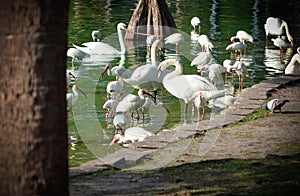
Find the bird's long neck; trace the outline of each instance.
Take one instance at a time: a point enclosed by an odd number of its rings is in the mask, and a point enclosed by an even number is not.
[[[175,67],[175,70],[170,73],[167,74],[164,78],[164,80],[169,80],[177,76],[181,75],[183,71],[183,67],[182,66],[177,60],[169,59],[171,60],[167,60],[166,65],[166,67],[168,67],[172,65],[176,66]]]
[[[138,93],[138,97],[139,96],[141,100],[145,100],[145,97],[142,91],[139,91]]]
[[[294,41],[293,40],[292,36],[290,34],[288,26],[286,22],[282,22],[280,29],[283,30],[281,29],[285,28],[287,37],[290,42]]]
[[[74,89],[73,91],[73,95],[76,96],[80,95],[79,94],[77,89]]]
[[[294,55],[290,61],[289,64],[290,66],[290,64],[295,66],[300,64],[300,54],[298,53]]]
[[[120,52],[121,54],[125,54],[126,52],[126,48],[124,40],[124,37],[121,29],[118,28],[117,31],[120,45],[121,51]]]
[[[157,58],[157,56],[158,44],[153,44],[151,48],[151,61],[152,65],[156,66]]]
[[[109,67],[108,67],[107,71],[107,75],[111,76],[112,74],[112,70],[111,69],[113,68]]]

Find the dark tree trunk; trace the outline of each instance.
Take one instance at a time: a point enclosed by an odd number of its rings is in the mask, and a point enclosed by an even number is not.
[[[141,39],[145,40],[147,35],[155,35],[157,39],[161,39],[173,33],[176,28],[176,25],[172,16],[165,1],[166,0],[140,0],[130,20],[128,27],[128,31],[126,31],[125,40],[137,40]]]
[[[0,43],[1,47],[0,58],[0,135],[0,147],[1,151],[0,162],[0,195],[68,195],[68,176],[66,106],[66,84],[65,80],[67,40],[67,33],[68,1],[46,0],[2,0],[0,8]]]

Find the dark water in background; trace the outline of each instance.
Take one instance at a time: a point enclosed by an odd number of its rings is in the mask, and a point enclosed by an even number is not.
[[[251,1],[226,0],[166,1],[178,28],[188,36],[190,35],[190,19],[194,16],[198,16],[201,20],[201,34],[206,34],[214,44],[213,56],[215,62],[220,63],[231,57],[229,52],[224,49],[230,43],[229,38],[239,30],[245,30],[254,37],[254,43],[247,46],[247,55],[242,60],[246,63],[249,73],[249,77],[245,78],[245,88],[264,80],[281,74],[286,65],[300,43],[300,9],[296,0],[288,0],[283,2],[250,0]],[[105,64],[109,62],[113,66],[118,65],[121,59],[117,57],[110,60],[105,60],[101,63],[82,65],[80,69],[75,71],[78,76],[78,84],[86,90],[90,100],[80,100],[83,106],[75,109],[70,113],[69,122],[69,147],[70,166],[74,166],[93,158],[95,154],[105,154],[110,153],[106,144],[111,140],[114,129],[108,128],[105,119],[105,112],[102,108],[106,95],[105,91],[107,83],[115,78],[109,77],[100,80],[100,74]],[[74,0],[70,2],[69,25],[69,48],[73,43],[79,45],[84,42],[91,41],[91,32],[97,29],[101,30],[103,42],[114,44],[118,47],[116,33],[116,25],[120,22],[128,23],[138,1],[125,0],[103,1]],[[278,17],[285,20],[289,26],[290,32],[294,39],[295,47],[285,55],[285,63],[279,63],[279,49],[265,49],[265,37],[264,24],[268,16]],[[145,128],[151,129],[170,128],[182,123],[180,103],[177,98],[166,95],[159,98],[167,104],[172,115],[163,117],[162,121],[153,118],[145,123]],[[183,50],[180,57],[184,67],[184,74],[195,74],[195,68],[189,66],[192,58],[200,51],[200,46],[192,42],[189,38],[185,40],[190,50]],[[146,53],[144,47],[132,47],[124,62],[126,67],[133,68],[146,62]],[[67,69],[71,69],[71,59],[68,59]],[[90,88],[90,82],[96,87]],[[165,57],[172,55],[169,51]]]

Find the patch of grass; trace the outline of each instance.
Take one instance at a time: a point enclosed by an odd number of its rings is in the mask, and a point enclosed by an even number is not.
[[[232,127],[241,125],[245,123],[245,122],[249,122],[255,120],[266,117],[270,115],[268,111],[262,108],[259,108],[247,116],[242,120],[238,122],[235,122],[231,123],[225,127],[231,128]]]
[[[269,111],[266,110],[261,107],[259,108],[249,115],[245,117],[242,121],[243,122],[247,122],[255,120],[261,118],[265,118],[263,117],[269,116]]]
[[[299,155],[288,157],[288,158],[279,156],[267,159],[251,159],[245,160],[235,159],[231,159],[208,161],[198,163],[186,164],[181,166],[168,168],[164,169],[161,173],[164,179],[168,181],[172,179],[186,185],[191,188],[190,193],[207,194],[229,194],[238,195],[243,194],[266,195],[280,195],[285,193],[294,194],[298,192],[296,192],[300,187],[298,177],[300,173],[299,162]],[[169,190],[169,193],[178,193],[181,189],[176,189],[174,190]]]

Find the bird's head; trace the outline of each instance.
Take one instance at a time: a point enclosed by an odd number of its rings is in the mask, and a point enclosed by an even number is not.
[[[145,95],[149,97],[153,100],[155,100],[155,97],[151,94],[144,90],[142,90],[142,93],[145,97]]]
[[[123,30],[127,30],[127,27],[125,23],[120,23],[117,25],[117,29]]]
[[[233,35],[230,39],[231,42],[234,43],[236,42],[236,37],[234,36]]]
[[[121,134],[117,133],[119,134],[115,134],[110,144],[109,143],[109,147],[110,147],[115,143],[119,142],[121,137]]]
[[[73,79],[77,79],[76,78],[69,70],[68,72],[69,76],[73,78]]]

